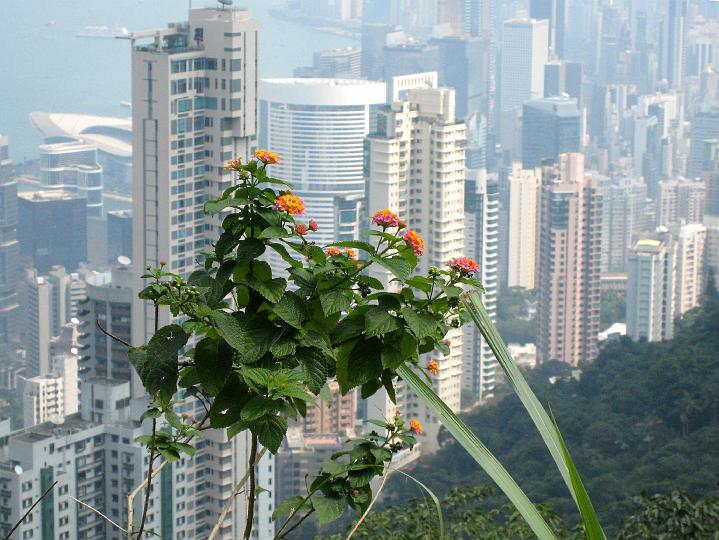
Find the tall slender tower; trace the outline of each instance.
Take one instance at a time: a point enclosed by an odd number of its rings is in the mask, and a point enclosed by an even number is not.
[[[508,238],[507,247],[507,287],[522,287],[528,290],[535,289],[535,281],[538,243],[541,175],[541,168],[523,169],[519,163],[515,161],[508,178],[509,194],[507,234]]]
[[[477,277],[481,282],[485,290],[482,299],[488,314],[494,321],[496,312],[498,290],[499,236],[499,191],[496,177],[488,177],[483,171],[469,170],[465,186],[465,255],[479,263],[480,271]],[[467,323],[463,328],[462,402],[465,407],[477,400],[481,402],[491,398],[494,394],[495,383],[498,366],[494,354],[475,326]]]
[[[259,25],[248,10],[224,6],[218,8],[190,9],[188,22],[173,24],[163,29],[132,34],[133,188],[133,260],[135,274],[139,275],[147,265],[156,266],[164,260],[171,271],[186,277],[196,266],[196,261],[219,235],[222,217],[207,217],[203,211],[204,202],[219,195],[235,181],[234,173],[223,170],[227,160],[237,157],[247,160],[255,147],[257,130],[257,54]],[[250,448],[249,431],[228,440],[223,431],[209,430],[198,447],[195,459],[174,462],[160,483],[166,503],[151,510],[151,518],[162,525],[162,537],[206,539],[246,466]],[[151,305],[135,298],[132,308],[132,343],[146,343],[154,331],[154,315]],[[229,540],[241,536],[247,513],[247,497],[234,498],[232,509],[221,525],[220,538]],[[256,539],[272,538],[274,532],[271,518],[273,499],[269,491],[260,495],[255,515]],[[259,485],[271,485],[273,457],[268,455],[259,462]],[[194,400],[188,399],[178,406],[182,412],[200,416],[204,412]],[[180,508],[195,508],[191,519],[173,513]],[[133,379],[133,397],[141,397],[145,390]],[[171,313],[162,311],[159,324],[166,325],[171,321]],[[171,489],[166,497],[164,487]]]
[[[17,185],[12,175],[12,164],[9,158],[8,145],[8,138],[0,135],[0,364],[6,365],[11,358],[11,351],[15,348],[10,345],[17,334],[16,326],[18,309],[17,287],[20,280],[20,269],[18,264],[19,252],[17,237]]]
[[[659,60],[660,78],[666,80],[672,88],[681,89],[683,81],[685,58],[685,29],[688,4],[688,0],[667,0],[667,12],[661,28],[660,53]]]
[[[221,219],[204,216],[203,205],[205,201],[222,193],[234,180],[233,173],[224,170],[225,162],[235,157],[247,158],[255,145],[257,129],[257,44],[259,24],[248,11],[241,9],[190,9],[188,22],[172,25],[165,29],[136,33],[132,35],[133,187],[133,262],[138,275],[148,265],[157,266],[160,260],[167,261],[172,272],[187,276],[194,268],[198,257],[218,235]],[[133,343],[145,343],[153,331],[154,321],[151,305],[137,301],[133,310]],[[161,325],[169,323],[170,313],[161,313]]]
[[[455,120],[454,89],[437,88],[437,73],[432,73],[394,77],[388,92],[391,104],[379,111],[378,130],[366,139],[367,167],[367,207],[371,210],[390,208],[406,221],[408,227],[422,235],[426,243],[426,251],[419,259],[418,272],[426,273],[431,266],[442,267],[449,259],[462,255],[464,250],[464,235],[465,125]],[[447,336],[452,342],[449,356],[438,357],[439,373],[433,380],[434,391],[455,411],[459,410],[462,384],[462,331],[454,328]],[[427,426],[428,437],[422,445],[431,451],[435,446],[439,422],[420,402],[400,389],[399,395],[406,397],[407,408]],[[377,409],[388,413],[381,395],[367,405],[369,414],[376,417]],[[377,277],[391,288],[390,277],[379,270]],[[427,159],[430,149],[434,149],[434,159]]]
[[[597,352],[597,336],[599,331],[601,234],[601,196],[597,190],[595,178],[585,174],[583,154],[562,154],[555,167],[545,167],[542,190],[539,261],[537,278],[539,284],[539,340],[538,361],[559,360],[573,365],[594,360]]]

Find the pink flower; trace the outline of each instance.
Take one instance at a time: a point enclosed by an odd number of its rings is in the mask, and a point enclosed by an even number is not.
[[[302,236],[307,234],[309,231],[309,229],[307,225],[300,223],[295,226],[295,231],[297,234]]]
[[[402,222],[398,216],[394,213],[388,209],[384,209],[374,213],[371,217],[373,223],[384,228],[399,227]]]
[[[425,249],[425,243],[421,236],[415,232],[410,230],[406,230],[402,236],[406,243],[412,247],[414,254],[418,256],[422,255]]]
[[[480,265],[473,260],[467,257],[461,257],[459,258],[454,258],[447,262],[447,266],[452,270],[457,271],[464,277],[468,277],[480,271]]]
[[[315,232],[319,230],[319,227],[317,221],[313,219],[310,219],[309,222],[309,229]]]

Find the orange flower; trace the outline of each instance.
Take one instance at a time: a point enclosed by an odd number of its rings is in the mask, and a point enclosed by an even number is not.
[[[384,209],[374,213],[371,217],[373,223],[384,228],[395,227],[399,227],[402,222],[398,216],[394,213],[388,209]]]
[[[238,171],[242,168],[242,163],[240,159],[239,158],[237,159],[228,161],[225,170],[230,171]]]
[[[319,227],[317,221],[313,219],[310,219],[309,222],[309,229],[315,232],[319,230]]]
[[[342,254],[342,250],[336,247],[328,247],[325,251],[327,255],[331,257],[334,256],[338,256]]]
[[[418,435],[420,435],[424,433],[423,427],[419,420],[415,419],[413,419],[409,421],[409,423],[411,431]]]
[[[290,193],[284,193],[277,198],[272,208],[276,210],[284,211],[290,214],[295,215],[304,213],[305,208],[304,201],[300,198]]]
[[[277,153],[270,152],[267,150],[257,150],[255,153],[255,158],[265,164],[265,165],[270,164],[276,164],[280,163],[280,158]]]
[[[447,266],[449,266],[451,270],[458,271],[462,276],[467,277],[471,276],[475,273],[479,272],[480,268],[479,264],[473,260],[467,257],[462,257],[458,258],[454,258],[448,261]]]
[[[350,248],[345,248],[343,251],[344,254],[347,255],[349,259],[354,261],[358,260],[358,256],[356,251]]]
[[[427,365],[427,369],[432,375],[437,376],[439,373],[439,364],[436,359],[432,359],[428,361]]]
[[[410,245],[415,255],[419,256],[422,255],[425,249],[425,243],[423,239],[415,232],[410,230],[406,230],[402,237],[408,245]]]
[[[295,231],[297,234],[302,236],[307,234],[309,231],[309,229],[307,225],[300,223],[295,226]]]

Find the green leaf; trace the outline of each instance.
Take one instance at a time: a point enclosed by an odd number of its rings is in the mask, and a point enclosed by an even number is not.
[[[145,388],[150,395],[158,397],[166,402],[170,401],[177,388],[178,368],[178,353],[185,345],[189,337],[179,325],[174,324],[160,328],[145,346],[130,348],[128,352],[129,360],[137,372]]]
[[[381,336],[399,328],[399,324],[396,319],[387,312],[387,310],[379,306],[375,306],[366,312],[365,317],[365,334],[368,336]]]
[[[282,517],[289,516],[290,514],[299,512],[305,504],[305,499],[301,496],[294,496],[283,501],[276,506],[272,516],[272,520],[275,521]]]
[[[291,236],[283,227],[274,226],[270,226],[262,231],[259,236],[260,239],[266,239],[283,238]]]
[[[262,319],[255,319],[244,313],[238,313],[235,317],[220,311],[214,311],[211,316],[211,320],[220,334],[232,348],[237,350],[243,363],[252,363],[257,361],[268,352],[271,346],[280,335],[281,331]]]
[[[579,510],[589,538],[605,539],[604,534],[586,493],[555,423],[543,407],[527,383],[520,370],[508,352],[502,339],[483,305],[479,291],[473,290],[462,295],[462,302],[505,373],[506,378],[529,414],[543,439]],[[597,536],[589,536],[590,530]]]
[[[191,445],[186,443],[180,442],[175,442],[174,444],[177,449],[178,450],[186,454],[191,457],[193,457],[196,453],[196,449]]]
[[[231,349],[221,351],[221,340],[206,337],[197,343],[194,354],[197,375],[204,390],[211,395],[214,396],[220,392],[224,385],[232,365],[232,360]]]
[[[241,207],[252,203],[248,199],[242,198],[230,198],[224,199],[207,201],[204,206],[204,212],[209,215],[212,215],[218,213],[228,207]]]
[[[326,381],[325,383],[320,391],[320,396],[327,406],[327,407],[331,407],[333,402],[333,398],[332,393]]]
[[[320,392],[327,379],[329,372],[327,363],[324,354],[319,350],[312,348],[301,348],[297,350],[296,358],[301,364],[305,382],[310,391],[316,394]]]
[[[398,373],[410,388],[433,413],[444,426],[493,480],[505,494],[524,518],[530,527],[540,540],[555,540],[556,536],[536,508],[498,460],[479,439],[435,393],[430,387],[426,385],[410,367],[403,365],[398,369]]]
[[[428,293],[432,290],[432,279],[428,278],[424,276],[415,276],[405,281],[405,284],[415,288],[423,292]]]
[[[302,263],[292,257],[284,246],[280,244],[274,243],[270,243],[269,246],[279,254],[284,261],[294,268],[302,268]]]
[[[388,258],[373,256],[372,255],[371,260],[376,263],[379,264],[391,272],[396,277],[403,281],[410,277],[411,271],[410,265],[402,256],[395,256]]]
[[[342,241],[330,244],[329,246],[349,248],[362,250],[368,253],[372,254],[375,252],[375,248],[371,245],[365,242],[353,240],[347,241]]]
[[[287,284],[286,280],[282,278],[275,278],[268,281],[264,281],[253,278],[250,278],[248,284],[250,287],[258,292],[268,301],[274,303],[278,302],[282,297]]]
[[[446,538],[444,532],[444,527],[443,514],[440,501],[434,492],[423,483],[414,477],[407,473],[397,468],[396,471],[402,474],[415,482],[419,486],[429,495],[433,502],[437,511],[439,528],[439,536],[440,540]]]
[[[213,401],[210,410],[210,425],[215,428],[221,428],[229,426],[240,420],[242,408],[249,400],[251,396],[246,385],[240,382],[239,378],[233,373],[228,379],[226,384]]]
[[[274,357],[281,358],[293,355],[298,347],[298,342],[293,338],[283,334],[279,339],[274,342],[270,349],[270,351]]]
[[[320,298],[321,306],[326,317],[336,313],[347,311],[351,304],[351,300],[349,297],[347,292],[339,289],[329,289],[321,292],[319,298]]]
[[[239,242],[237,249],[237,264],[241,264],[245,262],[251,261],[256,259],[264,253],[266,248],[263,242],[255,238],[248,238]]]
[[[247,384],[259,393],[264,392],[269,386],[272,380],[273,374],[271,370],[264,368],[243,368],[241,372],[242,375]]]
[[[426,313],[418,313],[408,306],[404,306],[401,310],[402,315],[411,331],[412,331],[418,340],[421,340],[426,337],[433,337],[437,329],[437,322],[432,316]]]
[[[260,444],[269,450],[272,454],[276,454],[286,434],[288,427],[287,421],[283,417],[267,415],[261,419],[252,422],[250,428],[257,437]]]
[[[382,369],[382,365],[380,357],[381,353],[381,343],[374,339],[364,341],[358,341],[350,344],[351,348],[346,352],[345,347],[341,347],[337,355],[337,380],[344,395],[354,387],[363,385],[373,379],[377,378]]]
[[[320,525],[324,525],[333,521],[341,517],[344,512],[346,504],[345,497],[325,497],[315,497],[311,500],[318,517]]]
[[[241,419],[245,421],[252,421],[260,418],[267,414],[274,414],[278,409],[280,404],[274,400],[272,400],[263,396],[254,396],[246,403],[241,412]]]
[[[364,275],[360,275],[357,279],[359,283],[364,284],[371,288],[380,290],[384,288],[383,283],[376,278],[370,276]]]
[[[300,330],[306,318],[306,307],[301,298],[291,291],[286,291],[273,309],[274,313],[280,317],[286,323]]]
[[[347,464],[328,458],[323,463],[321,470],[322,473],[328,474],[332,476],[337,476],[342,474],[348,471],[349,467]]]

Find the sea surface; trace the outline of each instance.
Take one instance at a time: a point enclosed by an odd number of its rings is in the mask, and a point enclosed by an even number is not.
[[[10,136],[10,156],[17,162],[37,157],[37,145],[43,142],[27,117],[32,111],[66,112],[106,115],[129,116],[130,110],[119,105],[123,101],[130,102],[130,43],[126,40],[106,38],[82,38],[75,35],[88,26],[126,27],[130,32],[165,27],[168,22],[187,20],[188,0],[0,0],[0,134]],[[300,24],[274,18],[269,13],[272,0],[236,0],[235,5],[249,8],[261,24],[259,69],[261,77],[290,76],[295,67],[311,64],[313,51],[355,45],[356,41],[349,38],[321,32]],[[193,7],[220,5],[206,0],[192,0]]]

